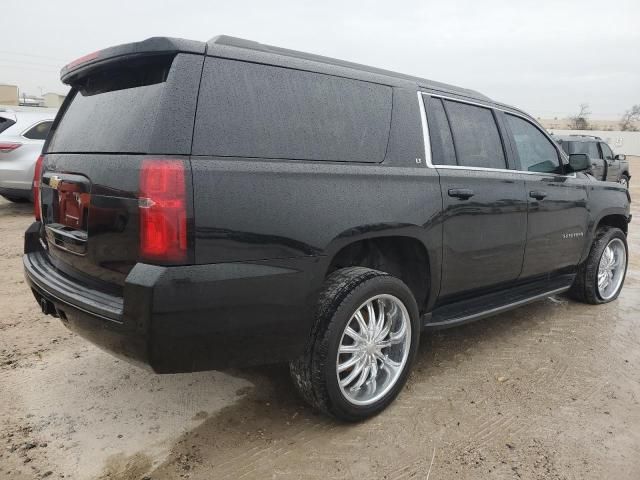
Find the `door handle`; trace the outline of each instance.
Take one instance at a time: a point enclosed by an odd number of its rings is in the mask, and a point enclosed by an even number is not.
[[[529,196],[537,200],[543,200],[547,195],[548,194],[544,191],[540,191],[534,190],[535,191],[530,191]]]
[[[475,195],[474,191],[470,189],[460,188],[453,188],[455,189],[450,189],[448,190],[448,194],[450,197],[454,197],[459,198],[465,200],[470,198],[474,196]]]

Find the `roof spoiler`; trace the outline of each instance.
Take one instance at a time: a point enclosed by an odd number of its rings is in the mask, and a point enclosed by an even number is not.
[[[60,76],[62,82],[66,84],[71,84],[75,79],[91,70],[104,64],[123,57],[165,54],[184,53],[205,54],[207,45],[203,42],[181,39],[166,37],[152,37],[143,41],[119,45],[94,52],[83,56],[66,65],[61,69]]]

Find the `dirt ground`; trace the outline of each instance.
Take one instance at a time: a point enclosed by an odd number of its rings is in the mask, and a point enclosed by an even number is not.
[[[561,295],[464,327],[423,336],[417,363],[405,389],[391,407],[374,419],[358,425],[344,425],[315,414],[295,396],[285,365],[243,371],[157,376],[117,360],[67,331],[59,321],[41,314],[22,278],[22,233],[31,221],[31,206],[0,203],[0,479],[65,478],[70,479],[266,479],[270,478],[475,479],[479,478],[530,479],[640,479],[640,285],[640,210],[635,204],[630,236],[631,262],[624,289],[617,302],[597,307],[578,304]],[[640,182],[634,182],[632,195],[640,196]]]

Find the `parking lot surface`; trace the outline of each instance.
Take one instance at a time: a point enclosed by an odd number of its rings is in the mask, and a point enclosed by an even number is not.
[[[240,479],[427,478],[640,479],[640,256],[640,209],[632,203],[635,222],[630,225],[630,263],[625,286],[618,300],[603,306],[581,305],[561,295],[460,328],[423,335],[417,362],[404,391],[389,409],[367,422],[353,425],[339,424],[308,409],[294,393],[284,364],[251,370],[159,376],[119,361],[69,332],[57,319],[42,315],[22,277],[22,233],[32,220],[32,205],[16,205],[0,199],[0,478],[15,479],[49,478],[94,479]],[[632,198],[640,196],[640,183],[632,182]]]

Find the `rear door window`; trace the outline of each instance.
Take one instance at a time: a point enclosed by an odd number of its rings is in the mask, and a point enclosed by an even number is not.
[[[32,127],[26,132],[22,135],[28,139],[37,140],[45,140],[50,130],[53,121],[45,121],[37,124]]]
[[[428,96],[425,100],[428,106],[427,112],[432,152],[432,163],[435,165],[456,165],[456,158],[451,131],[444,107],[441,99]]]
[[[192,154],[212,156],[366,162],[381,162],[385,156],[391,120],[392,89],[388,86],[323,74],[217,58],[206,58],[197,110]]]
[[[462,166],[501,169],[506,169],[506,161],[501,139],[493,113],[491,109],[453,101],[445,100],[444,103],[448,119],[451,126],[458,164]]]
[[[506,113],[507,122],[514,140],[521,170],[534,172],[553,173],[562,173],[558,153],[552,142],[537,128],[531,123],[521,118]]]

